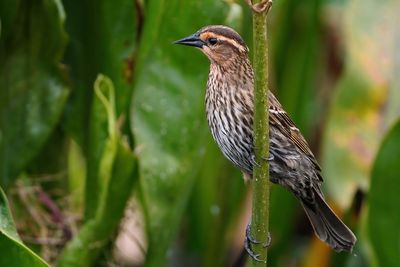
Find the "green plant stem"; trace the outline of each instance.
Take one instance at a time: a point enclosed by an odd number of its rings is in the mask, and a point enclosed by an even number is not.
[[[251,234],[254,239],[258,241],[266,241],[268,236],[269,220],[269,165],[267,160],[269,157],[269,127],[268,104],[268,57],[267,34],[267,19],[268,8],[262,12],[253,12],[253,41],[254,61],[253,59],[254,75],[255,110],[254,117],[254,140],[256,161],[259,165],[254,167],[252,185],[253,191],[251,229]],[[250,266],[267,266],[267,248],[260,244],[252,244],[252,248],[255,254],[259,254],[259,259],[265,260],[265,262],[260,262],[252,260]],[[255,5],[262,1],[256,0],[252,2]]]

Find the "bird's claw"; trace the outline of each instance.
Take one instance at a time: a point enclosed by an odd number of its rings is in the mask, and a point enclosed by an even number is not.
[[[249,243],[258,244],[263,244],[264,249],[265,248],[270,246],[272,240],[270,232],[268,232],[267,240],[265,241],[259,241],[254,239],[251,235],[251,227],[250,229],[251,224],[248,224],[246,228],[246,239]]]
[[[251,232],[250,225],[249,223],[246,228],[246,237],[244,247],[247,252],[252,259],[258,262],[262,262],[266,263],[266,259],[260,259],[260,254],[255,254],[251,247],[251,244],[262,244],[263,248],[266,248],[270,246],[272,238],[271,237],[270,233],[268,231],[268,236],[266,241],[259,241],[255,239],[251,236]]]
[[[262,262],[266,263],[266,260],[260,259],[260,254],[257,254],[253,252],[249,243],[247,239],[246,238],[245,245],[245,249],[246,251],[252,259],[258,262]]]

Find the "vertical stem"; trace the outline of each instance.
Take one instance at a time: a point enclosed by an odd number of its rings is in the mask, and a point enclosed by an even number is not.
[[[267,34],[267,16],[268,8],[264,11],[258,12],[253,9],[253,45],[254,57],[253,61],[254,73],[254,93],[255,97],[254,124],[254,135],[255,155],[258,166],[254,166],[252,185],[253,190],[252,209],[251,234],[254,239],[260,241],[267,241],[269,222],[269,193],[270,189],[269,178],[269,165],[267,160],[269,157],[269,127],[268,104],[268,57]],[[263,244],[253,244],[252,247],[255,254],[259,254],[259,259],[265,260],[265,262],[258,262],[252,259],[251,266],[267,266],[267,248],[263,247]],[[254,0],[254,7],[262,0]]]

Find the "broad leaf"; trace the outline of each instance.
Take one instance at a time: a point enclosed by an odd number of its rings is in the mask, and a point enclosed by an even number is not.
[[[369,209],[368,213],[367,224],[368,233],[375,256],[377,266],[394,267],[399,265],[400,259],[400,215],[399,211],[400,195],[398,191],[400,187],[400,121],[398,121],[389,132],[384,139],[380,147],[372,169],[370,189],[368,200]]]
[[[0,266],[9,266],[22,267],[26,266],[33,267],[49,267],[49,265],[33,252],[22,243],[18,235],[12,218],[9,209],[7,200],[5,194],[0,187],[0,250],[2,254],[0,257]]]
[[[0,171],[0,183],[6,188],[20,172],[38,152],[51,133],[61,114],[68,94],[61,68],[60,62],[66,42],[66,37],[63,27],[65,15],[59,0],[35,0],[33,1],[7,1],[8,5],[1,1],[0,6],[0,17],[2,21],[2,34],[0,40]]]
[[[133,186],[137,179],[136,164],[136,159],[133,153],[119,131],[116,124],[115,90],[110,79],[100,74],[95,83],[96,102],[98,101],[99,112],[107,119],[106,129],[107,137],[103,149],[98,171],[99,189],[97,193],[98,197],[98,205],[93,217],[87,220],[78,233],[65,249],[57,266],[70,267],[87,267],[92,266],[102,250],[111,240],[113,232],[115,232],[124,213],[125,206],[133,190]]]
[[[123,118],[130,116],[127,111],[130,99],[133,80],[134,56],[137,35],[136,12],[135,1],[127,0],[110,1],[106,0],[98,1],[92,0],[80,1],[69,0],[64,2],[67,14],[71,14],[66,21],[70,39],[65,58],[66,64],[72,67],[70,71],[73,82],[73,89],[70,100],[67,105],[65,125],[68,132],[81,147],[87,160],[87,174],[85,196],[85,219],[92,218],[98,205],[98,192],[100,185],[98,179],[98,170],[107,135],[105,131],[107,123],[107,118],[101,117],[105,114],[99,111],[99,106],[93,95],[92,85],[98,73],[103,73],[111,78],[117,89],[115,93],[116,101],[116,113]]]

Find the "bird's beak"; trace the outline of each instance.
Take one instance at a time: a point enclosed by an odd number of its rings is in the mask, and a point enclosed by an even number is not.
[[[195,47],[202,48],[203,45],[205,45],[205,42],[199,38],[198,34],[196,33],[194,34],[179,40],[175,41],[174,44],[179,44],[191,46]]]

